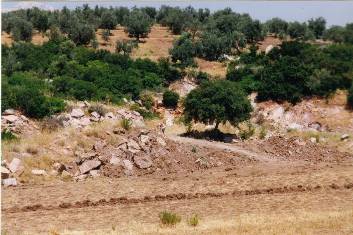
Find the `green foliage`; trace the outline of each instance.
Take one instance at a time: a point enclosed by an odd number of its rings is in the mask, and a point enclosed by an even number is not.
[[[267,21],[265,24],[266,28],[269,33],[274,33],[275,35],[279,35],[281,33],[286,33],[288,28],[288,23],[285,21],[281,19],[276,17],[277,18],[272,18],[272,19]]]
[[[294,22],[289,23],[288,29],[288,33],[291,38],[296,39],[303,39],[306,31],[307,29],[307,25],[304,23],[300,23],[296,21]]]
[[[154,113],[153,111],[149,110],[148,109],[144,107],[141,107],[137,104],[135,104],[131,106],[130,109],[137,112],[141,114],[142,117],[146,120],[151,120],[159,117],[158,114]]]
[[[104,117],[105,115],[108,111],[105,107],[104,105],[97,103],[98,104],[94,104],[90,105],[89,109],[88,110],[90,113],[95,112],[97,112],[99,115]]]
[[[239,137],[243,140],[247,140],[248,139],[252,136],[253,136],[255,132],[255,128],[253,126],[250,122],[247,122],[245,128],[240,129],[239,133]]]
[[[104,29],[109,29],[107,30],[115,29],[116,24],[116,22],[117,24],[115,15],[111,12],[110,11],[106,11],[102,14],[101,18],[101,22],[100,27]]]
[[[326,20],[322,17],[321,17],[314,19],[310,19],[308,22],[308,27],[314,34],[316,38],[320,38],[322,37],[324,32],[326,28]]]
[[[193,66],[195,65],[194,58],[196,55],[196,50],[190,34],[188,33],[184,33],[177,39],[176,39],[173,45],[173,49],[172,47],[169,52],[171,56],[172,62],[176,63],[180,66],[182,67]]]
[[[174,226],[181,221],[181,217],[175,213],[170,212],[166,211],[162,211],[164,212],[160,213],[160,220],[163,225],[170,226]]]
[[[132,121],[129,119],[123,118],[120,123],[123,129],[124,128],[126,130],[130,130],[132,126]]]
[[[111,34],[109,29],[105,29],[104,31],[103,29],[102,36],[103,40],[106,42],[110,41],[109,40],[109,37]]]
[[[129,55],[132,51],[133,49],[138,47],[138,44],[134,41],[128,40],[130,41],[125,41],[117,40],[116,43],[116,53],[122,53],[124,55]]]
[[[142,104],[147,110],[151,110],[153,106],[154,102],[153,96],[151,94],[147,93],[144,93],[140,95],[140,99],[142,103]]]
[[[13,18],[14,22],[15,21],[12,28],[11,27],[11,32],[15,41],[31,41],[32,37],[32,33],[33,27],[32,23],[20,18]]]
[[[190,121],[193,120],[197,122],[202,122],[208,124],[216,122],[216,126],[217,128],[219,123],[224,123],[228,120],[231,124],[236,125],[241,122],[250,118],[250,113],[252,110],[250,103],[245,94],[235,82],[223,81],[211,81],[202,83],[199,87],[191,91],[187,96],[184,103],[185,108],[184,112],[186,119]]]
[[[188,224],[191,226],[196,227],[199,223],[199,218],[197,214],[195,214],[191,216],[188,220]]]
[[[176,108],[179,100],[179,94],[175,92],[168,90],[163,93],[163,103],[165,107],[172,108]]]
[[[87,24],[79,23],[74,23],[69,30],[68,36],[69,38],[70,39],[78,45],[85,45],[89,44],[91,40],[95,38],[95,31],[93,27]]]
[[[4,141],[9,141],[16,140],[17,138],[12,132],[7,130],[3,130],[1,133],[1,140]]]
[[[135,9],[130,13],[130,15],[125,17],[125,21],[126,29],[125,29],[128,33],[130,37],[135,37],[138,42],[140,38],[146,38],[149,33],[151,29],[152,23],[151,17],[141,10]]]

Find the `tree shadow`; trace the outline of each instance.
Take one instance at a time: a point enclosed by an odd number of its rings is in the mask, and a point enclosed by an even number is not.
[[[224,133],[222,132],[218,129],[211,129],[213,130],[199,131],[193,130],[182,134],[179,136],[185,137],[189,137],[197,139],[202,139],[216,141],[228,143],[231,143],[237,136],[234,134]]]

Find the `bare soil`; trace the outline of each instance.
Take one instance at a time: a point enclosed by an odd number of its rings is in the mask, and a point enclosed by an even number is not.
[[[349,213],[344,217],[348,222],[353,208],[353,154],[337,152],[328,148],[318,149],[308,144],[298,149],[305,150],[307,155],[295,152],[288,157],[283,150],[290,150],[291,140],[286,140],[273,138],[260,144],[228,144],[170,136],[168,141],[170,150],[168,159],[184,162],[183,168],[171,167],[174,171],[119,177],[102,177],[79,182],[47,182],[39,184],[25,184],[19,187],[2,189],[2,212],[3,230],[10,234],[47,234],[51,232],[70,234],[85,231],[85,234],[100,234],[104,233],[121,234],[198,234],[199,229],[204,228],[207,234],[229,234],[224,223],[224,230],[220,227],[203,227],[217,221],[228,222],[235,225],[231,218],[253,215],[271,215],[280,214],[285,217],[297,212],[299,217],[309,212],[322,216],[329,216],[329,213]],[[186,225],[178,225],[174,229],[159,227],[159,213],[165,210],[173,211],[181,215],[184,221],[193,214],[198,214],[201,219],[200,227],[195,229]],[[317,234],[349,234],[352,230],[348,223],[328,227],[310,225],[307,231]],[[186,168],[193,165],[194,159],[193,154],[217,158],[222,164],[207,168]],[[329,160],[323,161],[314,155],[326,155]],[[255,230],[251,230],[240,232],[252,234]],[[266,230],[261,232],[266,235]],[[300,156],[306,156],[305,160]]]

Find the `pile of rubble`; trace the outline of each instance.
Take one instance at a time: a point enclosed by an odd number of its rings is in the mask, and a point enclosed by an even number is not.
[[[80,128],[84,127],[96,122],[100,122],[106,120],[114,120],[129,119],[131,122],[133,127],[144,127],[144,121],[142,116],[138,112],[129,110],[122,108],[118,109],[113,112],[108,112],[102,115],[95,111],[91,112],[92,113],[88,112],[88,106],[83,106],[85,107],[73,108],[70,113],[63,113],[55,116],[62,124],[62,126],[66,127],[70,126]]]
[[[104,140],[100,140],[95,143],[90,150],[85,150],[81,149],[74,152],[76,160],[66,165],[59,163],[55,163],[53,167],[57,174],[71,176],[77,180],[83,180],[89,176],[93,177],[97,177],[101,175],[109,176],[134,175],[136,170],[152,171],[154,159],[158,158],[162,154],[168,154],[167,144],[162,135],[155,134],[145,130],[141,130],[125,137],[125,129],[117,129],[113,131],[116,136],[116,141],[113,143],[108,143]]]
[[[318,145],[313,140],[307,141],[301,140],[300,138],[292,137],[288,139],[280,136],[273,136],[259,144],[260,149],[265,152],[277,157],[277,158],[291,160],[300,160],[312,162],[335,162],[342,161],[353,158],[353,153],[346,153],[338,151],[336,148],[331,148],[327,146]]]
[[[2,130],[6,130],[11,132],[12,133],[21,134],[25,131],[29,132],[38,129],[38,126],[32,121],[27,118],[18,111],[16,111],[12,109],[7,109],[2,113],[1,120],[1,124]]]
[[[24,166],[22,164],[21,160],[17,158],[14,158],[9,164],[7,161],[3,160],[1,164],[1,174],[2,184],[5,186],[15,186],[17,185],[17,181],[16,177],[17,177],[22,174],[24,170]]]

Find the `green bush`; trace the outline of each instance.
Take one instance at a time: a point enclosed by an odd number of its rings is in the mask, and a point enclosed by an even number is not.
[[[125,119],[122,119],[120,123],[122,127],[126,130],[130,130],[132,126],[132,121],[129,119],[123,118]]]
[[[171,91],[167,90],[169,91],[164,92],[163,95],[163,103],[165,107],[172,108],[176,108],[179,100],[179,94],[175,92]]]
[[[94,104],[90,105],[90,106],[88,110],[90,113],[95,112],[97,112],[99,115],[104,117],[105,115],[108,111],[105,107],[104,105],[100,104]]]
[[[151,94],[145,93],[140,95],[140,99],[142,103],[142,104],[147,110],[151,110],[153,106],[154,102],[153,96]]]
[[[188,222],[188,224],[191,226],[196,227],[199,223],[199,218],[197,214],[192,215],[189,219]]]
[[[181,221],[181,217],[175,213],[170,212],[166,211],[163,211],[160,215],[160,220],[163,225],[169,226],[173,226],[180,222]]]
[[[3,130],[1,133],[1,140],[6,141],[16,140],[17,138],[12,132],[7,130]]]

